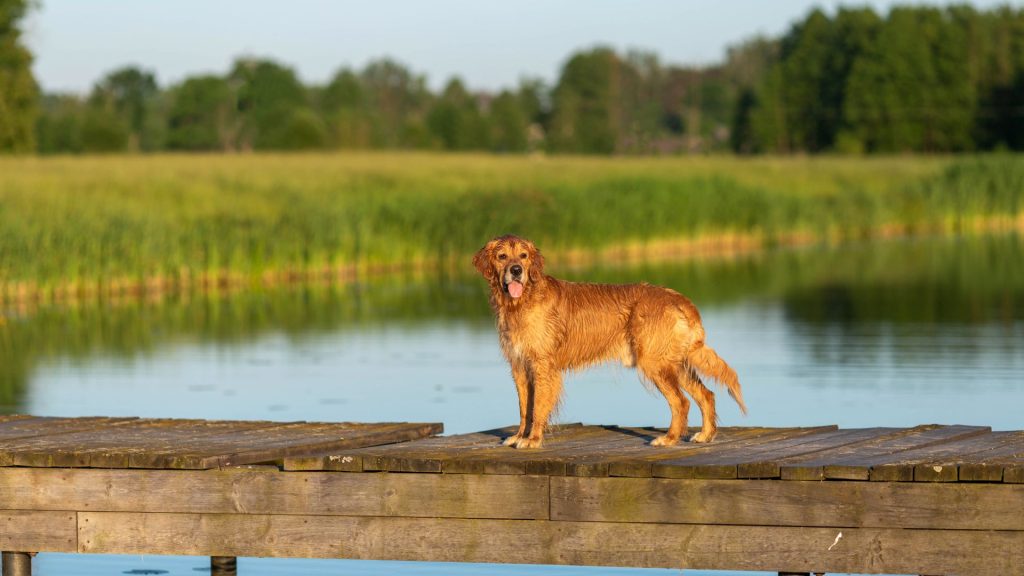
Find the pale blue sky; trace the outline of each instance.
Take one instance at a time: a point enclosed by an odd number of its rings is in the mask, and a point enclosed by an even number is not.
[[[162,86],[199,73],[224,73],[238,55],[268,56],[295,67],[305,82],[325,83],[341,65],[359,68],[373,58],[388,55],[427,75],[432,87],[440,86],[455,73],[475,89],[494,89],[515,85],[524,74],[552,81],[567,56],[576,49],[605,43],[618,49],[637,48],[655,51],[665,63],[700,64],[721,60],[726,46],[758,34],[779,35],[816,5],[831,11],[842,2],[801,0],[525,0],[510,2],[483,0],[294,0],[290,1],[242,0],[38,0],[40,7],[27,19],[27,41],[36,58],[34,72],[45,90],[86,92],[104,72],[132,63],[155,71]],[[866,3],[883,12],[895,2],[875,0]],[[972,4],[984,7],[1008,3],[978,0]]]

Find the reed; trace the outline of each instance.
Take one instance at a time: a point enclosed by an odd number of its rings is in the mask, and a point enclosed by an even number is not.
[[[673,242],[714,241],[759,246],[773,243],[827,241],[918,232],[955,232],[994,224],[1018,226],[1024,192],[1024,169],[1020,157],[756,158],[714,157],[668,158],[512,157],[407,153],[0,158],[0,291],[5,299],[76,297],[180,288],[261,285],[313,278],[347,278],[385,273],[399,268],[464,267],[468,256],[489,237],[509,231],[532,237],[550,254],[586,253],[626,246],[672,246]]]

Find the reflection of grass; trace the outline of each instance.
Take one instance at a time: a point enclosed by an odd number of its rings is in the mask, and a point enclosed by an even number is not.
[[[556,257],[551,260],[551,272],[561,277],[602,282],[649,282],[672,287],[691,297],[701,309],[752,299],[782,300],[787,316],[797,322],[875,322],[929,324],[940,323],[1021,322],[1024,318],[1024,269],[1015,264],[1024,260],[1024,240],[1012,237],[900,241],[878,244],[851,245],[838,250],[818,248],[769,252],[740,258],[702,263],[692,261],[670,265],[569,271]],[[169,295],[157,303],[127,298],[115,305],[86,305],[0,311],[0,409],[14,406],[23,394],[30,371],[44,358],[87,359],[98,354],[128,357],[149,352],[179,340],[218,343],[240,342],[275,331],[300,339],[331,331],[450,320],[469,321],[489,337],[494,337],[483,279],[467,276],[435,280],[397,278],[344,286],[311,286],[240,292],[230,296]]]
[[[822,239],[921,229],[952,229],[978,218],[1018,215],[1024,170],[1016,157],[991,157],[961,161],[937,158],[673,158],[547,158],[398,154],[186,156],[0,159],[0,292],[10,299],[65,291],[82,295],[229,282],[246,285],[319,275],[348,275],[398,266],[466,265],[464,259],[487,238],[510,231],[533,237],[550,253],[687,238],[738,238],[756,244],[796,237]]]

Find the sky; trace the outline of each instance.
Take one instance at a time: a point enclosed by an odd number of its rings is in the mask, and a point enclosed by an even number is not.
[[[698,65],[722,61],[727,47],[757,35],[779,36],[816,5],[832,13],[842,3],[834,1],[788,0],[474,0],[275,0],[36,0],[37,7],[25,22],[26,42],[35,56],[34,73],[45,91],[86,93],[103,74],[128,64],[154,71],[161,86],[177,83],[189,76],[207,73],[224,74],[238,56],[269,57],[295,68],[305,83],[325,84],[340,67],[362,68],[367,62],[386,55],[425,75],[435,90],[456,74],[472,89],[493,91],[517,85],[522,77],[538,77],[551,83],[571,52],[599,45],[655,52],[665,64]],[[1023,6],[1024,1],[973,1],[980,8],[1004,4]],[[885,13],[894,1],[859,1]]]

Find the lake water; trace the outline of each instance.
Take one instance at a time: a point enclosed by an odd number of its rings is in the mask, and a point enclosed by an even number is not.
[[[305,287],[236,295],[176,297],[156,302],[122,301],[99,306],[6,308],[0,322],[0,411],[59,416],[118,415],[288,420],[441,421],[450,434],[515,424],[518,416],[514,387],[499,351],[483,280],[465,277],[419,275],[338,287]],[[562,277],[612,282],[645,281],[670,286],[690,296],[702,311],[709,342],[739,373],[750,414],[744,418],[725,393],[717,396],[723,426],[910,426],[926,423],[990,425],[995,429],[1024,429],[1024,239],[1012,237],[909,240],[829,248],[786,250],[713,262],[689,262],[562,271],[554,260],[547,269]],[[670,416],[663,398],[644,389],[633,371],[608,365],[570,376],[559,421],[666,427]],[[536,574],[655,574],[665,571],[387,562],[240,559],[244,574]],[[119,574],[137,570],[166,570],[171,574],[193,574],[207,566],[205,558],[100,556],[44,554],[36,559],[37,574]],[[690,423],[700,422],[694,407]]]

